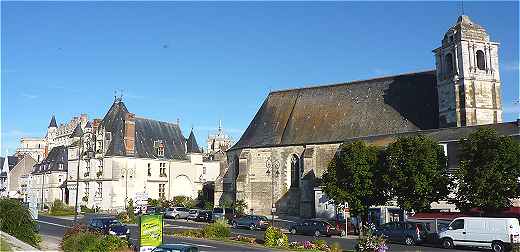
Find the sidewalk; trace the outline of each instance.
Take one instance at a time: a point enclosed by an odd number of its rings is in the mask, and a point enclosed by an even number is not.
[[[14,237],[4,232],[0,231],[0,237],[1,235],[3,241],[7,242],[13,251],[41,251],[22,241],[21,241]]]

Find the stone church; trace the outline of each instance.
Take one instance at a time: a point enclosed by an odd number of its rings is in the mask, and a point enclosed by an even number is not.
[[[434,50],[436,69],[430,71],[410,73],[358,81],[292,89],[270,92],[239,141],[227,151],[227,160],[221,166],[221,172],[215,187],[215,206],[226,201],[244,200],[250,210],[260,214],[270,214],[272,209],[277,214],[286,214],[304,217],[317,217],[315,192],[319,186],[316,179],[323,174],[341,143],[361,139],[375,145],[385,146],[399,136],[411,134],[426,134],[440,142],[445,148],[450,168],[456,168],[456,141],[482,125],[493,127],[501,134],[514,136],[518,139],[518,122],[502,123],[501,88],[498,57],[498,43],[492,41],[484,28],[470,20],[469,16],[460,16],[455,24],[445,33],[440,46]],[[432,204],[432,208],[454,210],[444,202]]]

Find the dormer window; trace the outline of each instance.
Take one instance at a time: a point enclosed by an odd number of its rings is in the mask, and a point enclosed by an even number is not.
[[[154,142],[154,147],[156,151],[157,156],[160,157],[164,157],[164,142],[161,140],[157,140],[155,141]]]

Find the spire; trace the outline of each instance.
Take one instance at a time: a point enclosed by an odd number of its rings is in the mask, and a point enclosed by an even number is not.
[[[57,124],[56,122],[55,115],[53,114],[50,122],[48,128],[54,127],[57,128]]]
[[[81,137],[83,133],[83,131],[81,127],[81,125],[82,124],[78,123],[73,132],[70,136],[70,138],[79,137]]]
[[[219,120],[219,125],[218,130],[221,131],[222,129],[222,123],[220,119]]]
[[[194,135],[193,130],[190,133],[189,137],[186,143],[187,149],[187,153],[200,153],[200,151]]]

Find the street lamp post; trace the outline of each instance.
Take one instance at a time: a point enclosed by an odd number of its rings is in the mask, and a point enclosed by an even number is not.
[[[274,187],[274,178],[279,176],[280,172],[279,173],[279,168],[280,164],[278,160],[273,161],[271,157],[269,157],[266,162],[266,166],[267,170],[266,172],[267,176],[271,176],[271,184],[272,188],[271,193],[271,213],[272,217],[271,224],[274,228],[274,216],[275,212]]]
[[[87,162],[87,166],[91,165],[90,164],[90,159],[94,156],[94,152],[92,149],[91,137],[93,133],[89,131],[85,132],[83,132],[80,136],[80,144],[78,148],[78,161],[76,177],[76,189],[75,202],[75,206],[74,223],[78,222],[77,221],[78,209],[79,187],[80,164],[81,160],[82,154],[85,154],[85,161]],[[86,135],[90,137],[87,137],[86,145],[87,149],[84,153],[82,153],[83,143],[84,145],[83,139]]]

